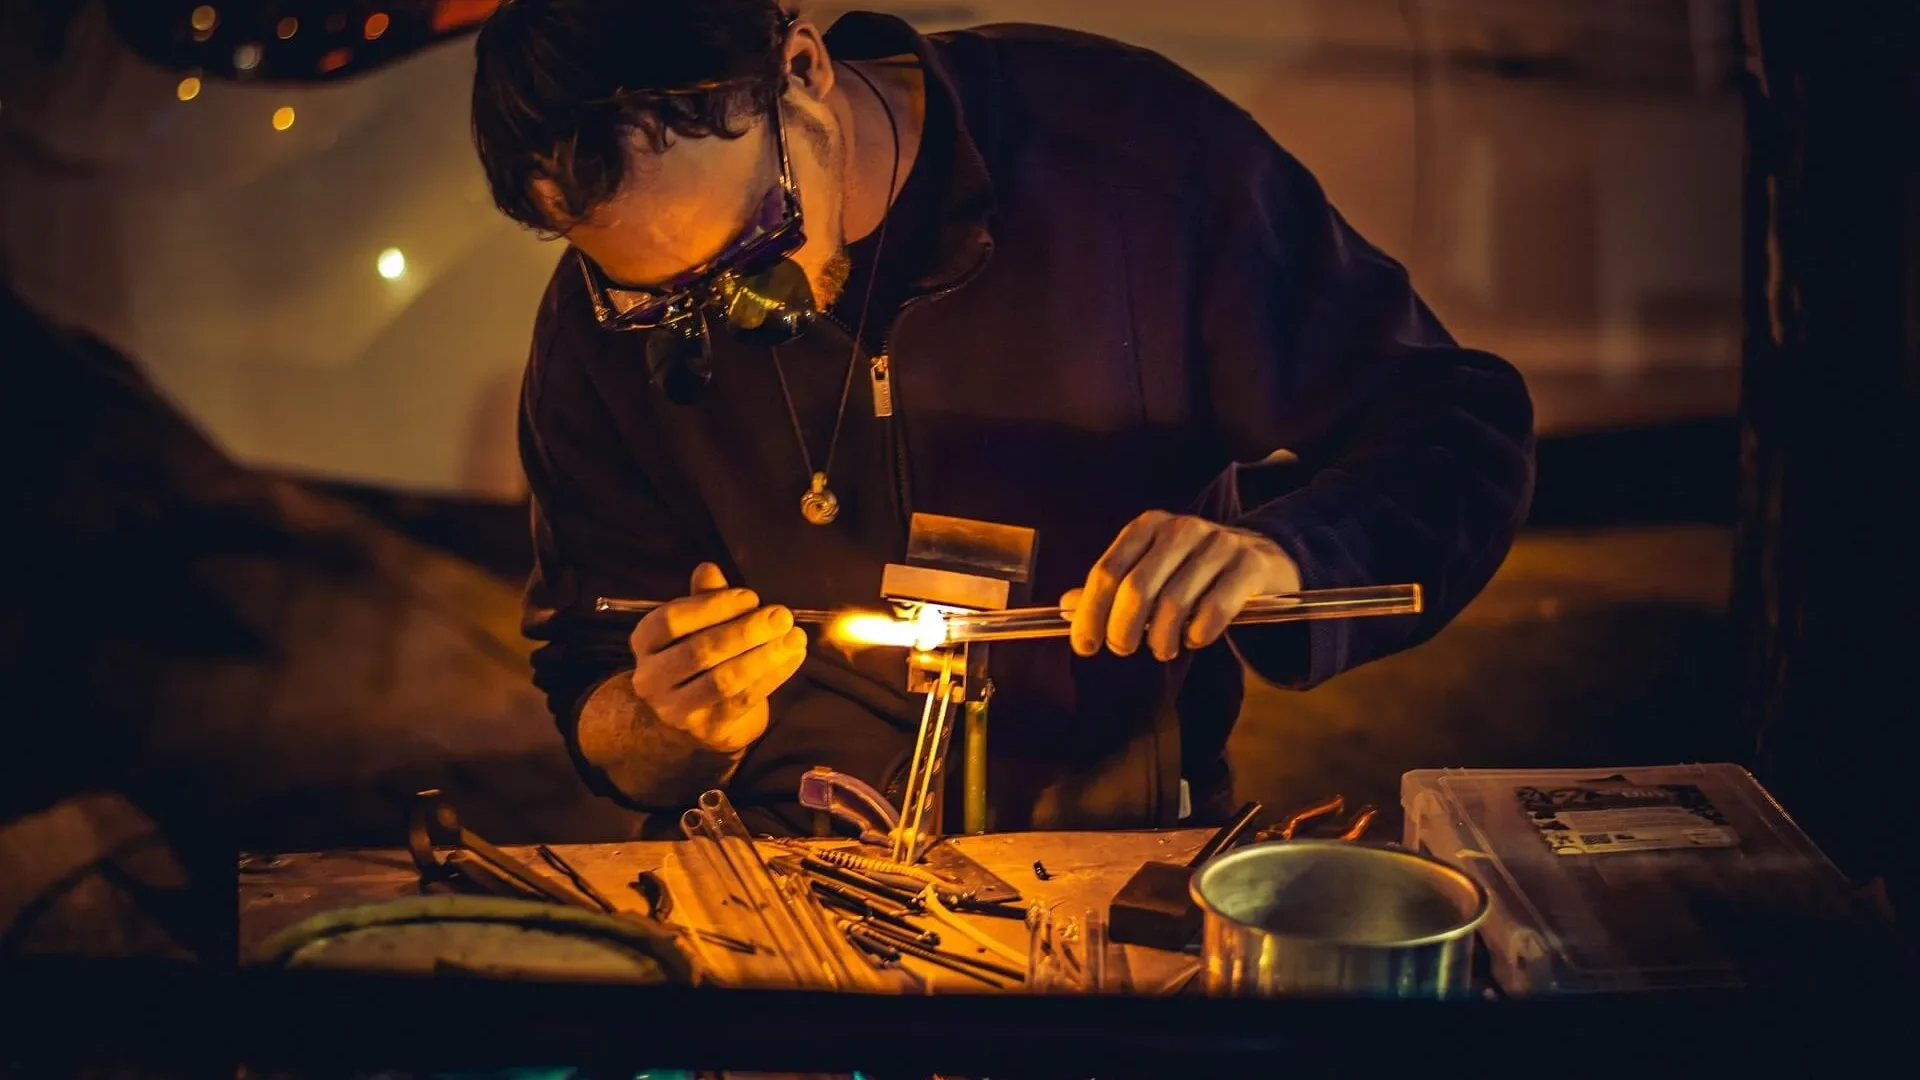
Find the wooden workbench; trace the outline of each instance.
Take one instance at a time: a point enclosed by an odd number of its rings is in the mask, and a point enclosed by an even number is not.
[[[1183,863],[1205,843],[1207,829],[1160,832],[1003,834],[957,838],[947,841],[1020,891],[1025,901],[1059,902],[1059,915],[1077,915],[1089,908],[1104,911],[1109,900],[1140,864],[1151,859]],[[320,912],[418,895],[418,874],[404,849],[242,855],[239,870],[239,940],[244,956],[273,934]],[[616,906],[642,911],[639,895],[629,886],[641,870],[658,871],[677,900],[672,917],[701,929],[728,931],[726,926],[699,925],[699,902],[688,903],[691,888],[680,866],[682,843],[628,842],[611,844],[553,845],[553,849]],[[1107,989],[1151,995],[1179,989],[1198,966],[1191,956],[1116,944],[1107,952]],[[988,916],[968,916],[970,923],[1024,954],[1027,934],[1021,922]],[[932,990],[981,990],[980,983],[911,962]],[[506,851],[531,869],[566,885],[529,847],[507,847]],[[1039,860],[1050,877],[1042,882],[1032,868]],[[944,946],[955,949],[968,944],[951,936]]]

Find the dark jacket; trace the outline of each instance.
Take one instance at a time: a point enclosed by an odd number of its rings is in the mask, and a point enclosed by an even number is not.
[[[534,670],[570,746],[580,701],[606,677],[630,665],[624,626],[592,615],[594,596],[681,596],[693,565],[708,558],[770,601],[810,607],[877,603],[881,564],[902,558],[907,513],[916,510],[1033,527],[1040,533],[1034,600],[1047,603],[1078,583],[1123,525],[1148,508],[1196,512],[1268,534],[1295,559],[1307,588],[1421,582],[1427,613],[1235,632],[1231,644],[1268,680],[1301,689],[1431,637],[1489,581],[1521,524],[1532,488],[1531,405],[1521,377],[1500,358],[1457,346],[1413,291],[1402,267],[1360,238],[1328,204],[1315,179],[1240,108],[1161,57],[1109,41],[1045,27],[999,26],[922,37],[888,16],[846,15],[828,35],[833,56],[850,60],[916,51],[959,119],[936,259],[886,336],[896,408],[891,420],[850,408],[833,486],[865,510],[824,529],[800,521],[793,435],[767,356],[716,336],[715,379],[697,402],[673,405],[646,377],[641,334],[599,331],[570,257],[563,260],[541,305],[523,393],[521,448],[533,495],[537,564],[527,589],[525,631],[540,641]],[[1223,747],[1242,700],[1241,666],[1226,643],[1163,666],[1149,656],[1077,658],[1058,640],[994,647],[990,789],[996,828],[1142,826],[1172,822],[1183,776],[1206,807],[1230,797]],[[816,648],[802,674],[774,698],[771,728],[735,774],[734,799],[805,823],[790,807],[800,771],[829,763],[885,786],[896,781],[918,716],[898,669]],[[582,761],[589,784],[619,796]]]

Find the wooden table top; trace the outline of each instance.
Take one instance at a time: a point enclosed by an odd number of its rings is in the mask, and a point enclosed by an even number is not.
[[[1210,830],[1193,829],[1155,832],[997,834],[954,838],[948,842],[1020,891],[1024,902],[1042,901],[1055,906],[1056,917],[1077,916],[1089,908],[1101,911],[1139,865],[1148,860],[1183,862],[1200,849]],[[417,871],[405,849],[243,855],[240,860],[239,940],[245,956],[276,932],[321,912],[419,895]],[[631,884],[643,869],[658,872],[676,901],[671,917],[696,929],[728,931],[706,916],[680,861],[684,842],[635,842],[551,846],[617,908],[640,911],[645,907]],[[1123,992],[1160,993],[1179,989],[1198,965],[1193,956],[1114,944],[1106,954],[1107,988]],[[1013,919],[967,915],[968,923],[1024,954],[1028,931]],[[933,991],[980,991],[984,984],[915,961],[907,963]],[[535,872],[566,886],[565,878],[547,866],[532,847],[504,847],[505,851]],[[958,935],[948,933],[941,947],[986,955]],[[1032,867],[1037,860],[1048,870],[1049,880],[1039,880]]]

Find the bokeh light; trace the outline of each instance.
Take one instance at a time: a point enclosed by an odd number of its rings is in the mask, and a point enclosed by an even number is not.
[[[234,56],[234,64],[237,70],[250,71],[257,67],[261,59],[262,51],[260,46],[255,43],[247,43],[236,48]]]
[[[202,87],[201,81],[198,77],[188,76],[181,79],[177,85],[176,92],[178,99],[183,102],[190,101],[198,96]]]
[[[390,247],[381,252],[376,261],[376,267],[380,276],[388,280],[397,280],[406,273],[406,260],[403,252],[396,248]]]
[[[279,20],[276,27],[276,36],[282,40],[289,40],[297,34],[299,27],[299,19],[289,16]]]
[[[275,111],[272,117],[273,128],[277,131],[285,131],[292,127],[295,121],[295,110],[288,106],[282,106]]]
[[[384,34],[390,25],[390,18],[385,12],[377,12],[366,19],[363,29],[363,35],[367,41],[376,40]]]
[[[203,34],[212,31],[217,24],[218,16],[216,9],[210,5],[202,5],[195,8],[191,14],[191,25],[194,30]]]

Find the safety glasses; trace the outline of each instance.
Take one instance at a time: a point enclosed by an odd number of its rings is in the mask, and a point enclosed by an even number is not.
[[[642,289],[614,282],[589,258],[576,250],[597,323],[605,330],[675,330],[685,335],[696,327],[703,333],[706,318],[720,317],[744,337],[797,336],[806,326],[793,326],[790,316],[797,305],[812,315],[812,296],[804,272],[785,258],[805,243],[801,206],[790,163],[784,120],[777,105],[773,111],[780,176],[745,229],[715,259],[656,287]]]

